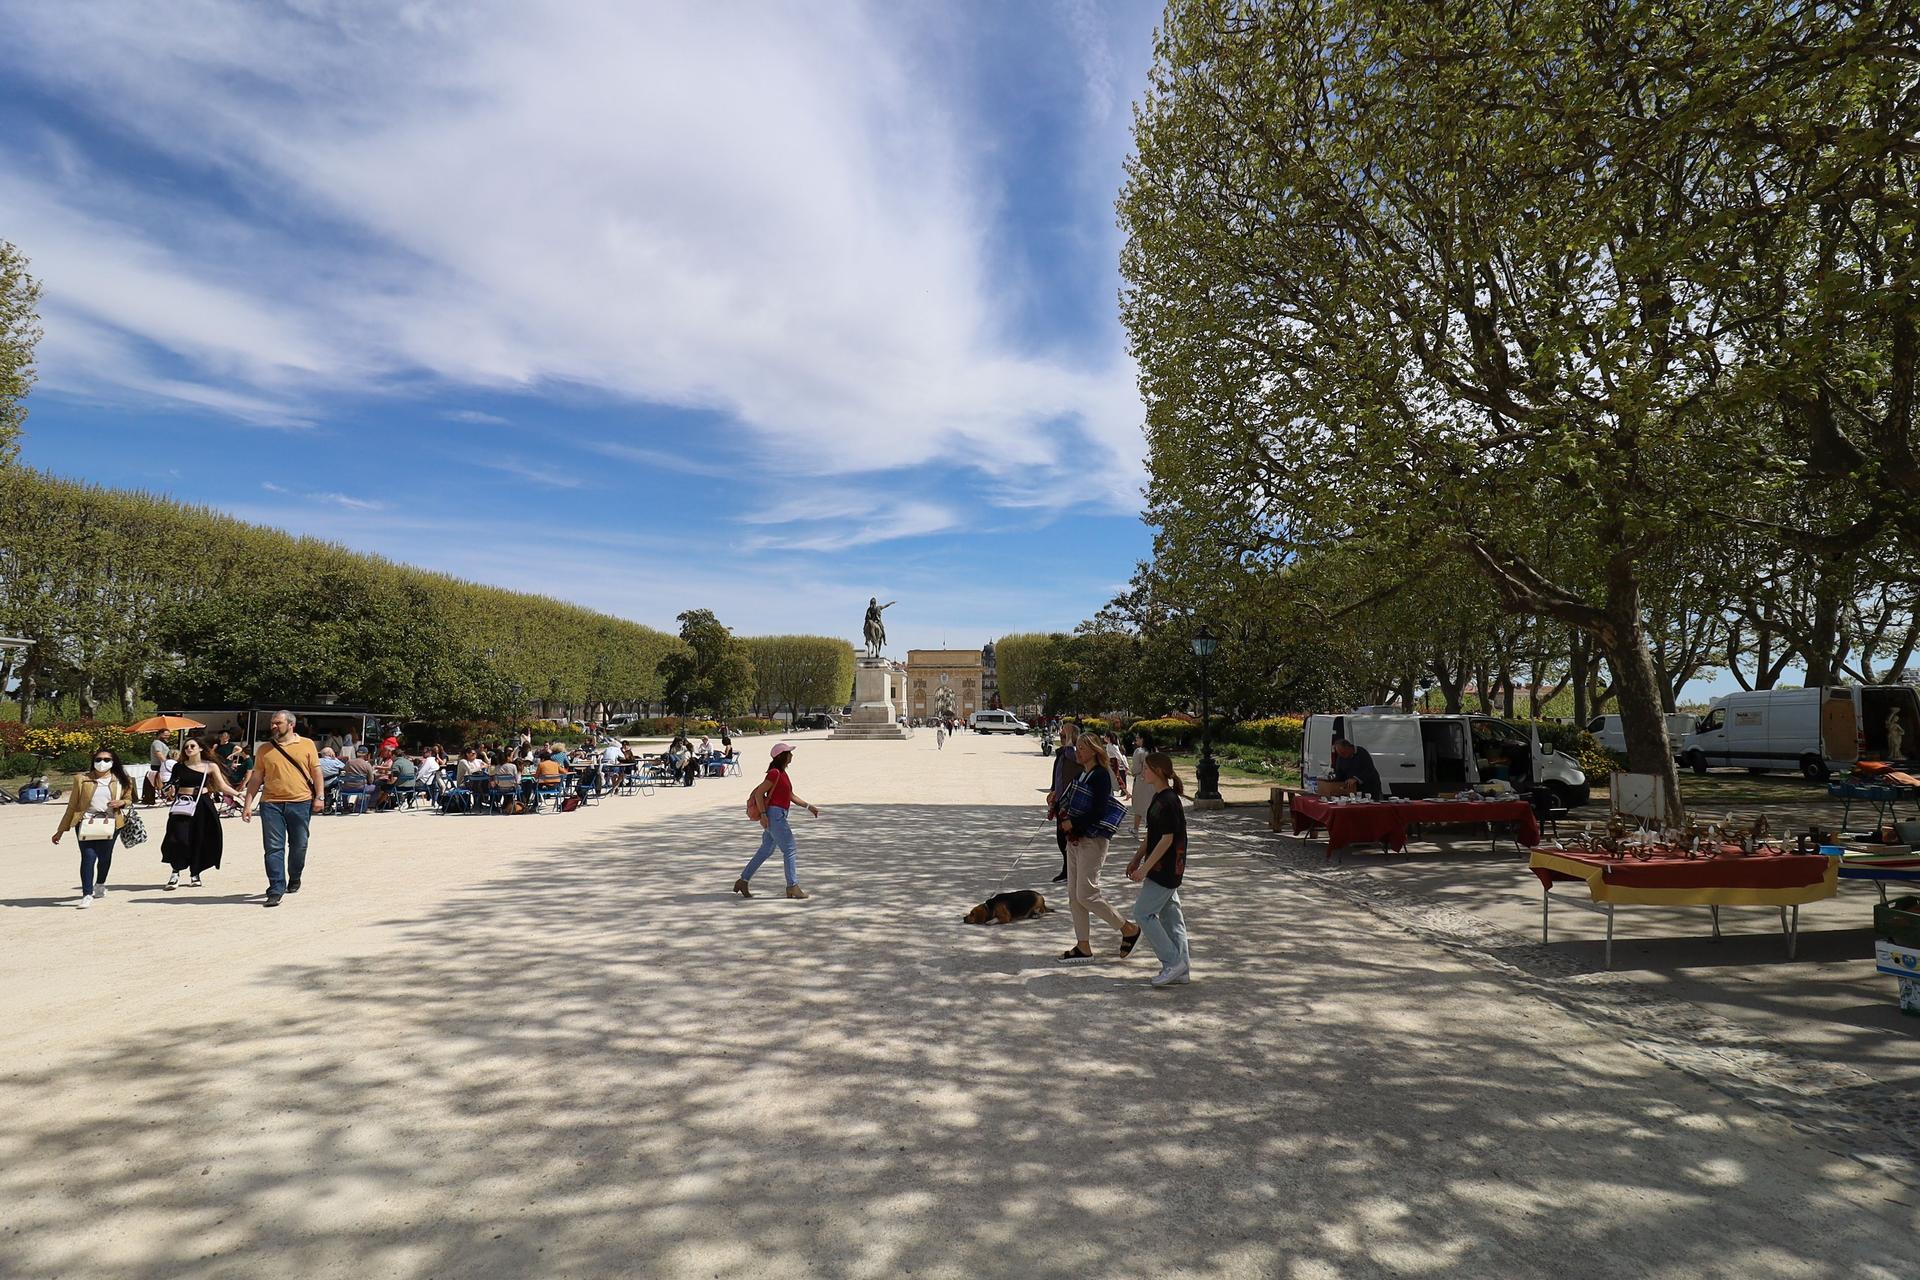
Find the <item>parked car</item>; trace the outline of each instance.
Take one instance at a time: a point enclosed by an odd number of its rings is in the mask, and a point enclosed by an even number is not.
[[[1010,711],[989,709],[974,712],[968,722],[970,729],[982,733],[1001,733],[1024,734],[1029,732],[1030,726]]]
[[[837,722],[832,715],[823,713],[801,715],[795,718],[792,727],[796,730],[831,730],[837,726]]]
[[[1594,717],[1586,726],[1586,730],[1594,735],[1604,749],[1619,755],[1625,755],[1627,749],[1621,717],[1616,714]],[[1675,759],[1683,759],[1682,740],[1696,728],[1697,717],[1686,713],[1670,713],[1666,717],[1668,734]]]
[[[1540,742],[1536,728],[1523,730],[1490,716],[1459,714],[1436,715],[1348,713],[1309,715],[1304,726],[1301,778],[1308,784],[1332,772],[1331,739],[1338,734],[1366,749],[1372,757],[1386,794],[1422,798],[1449,794],[1502,778],[1524,793],[1538,786],[1551,791],[1560,808],[1588,804],[1591,784],[1573,759]]]
[[[1736,692],[1716,699],[1681,745],[1681,759],[1698,774],[1716,766],[1743,767],[1752,772],[1797,770],[1810,779],[1823,780],[1836,771],[1848,771],[1861,760],[1904,762],[1920,755],[1920,697],[1911,685],[1888,686],[1842,686]]]

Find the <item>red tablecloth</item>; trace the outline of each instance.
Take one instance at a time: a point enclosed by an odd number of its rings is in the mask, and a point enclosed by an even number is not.
[[[1533,807],[1525,800],[1471,801],[1435,800],[1358,803],[1331,803],[1317,796],[1295,795],[1289,804],[1295,834],[1320,826],[1327,830],[1329,850],[1356,843],[1379,842],[1396,851],[1405,847],[1408,827],[1455,824],[1512,823],[1519,827],[1519,839],[1530,846],[1541,838]]]
[[[1708,858],[1661,857],[1613,859],[1601,854],[1558,849],[1535,849],[1529,867],[1547,888],[1558,882],[1586,881],[1594,901],[1678,905],[1796,905],[1834,896],[1838,860],[1821,855],[1771,854]]]

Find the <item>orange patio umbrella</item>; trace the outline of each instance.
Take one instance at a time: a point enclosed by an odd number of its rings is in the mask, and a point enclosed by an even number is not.
[[[187,717],[168,715],[156,715],[127,726],[127,731],[133,733],[156,732],[171,732],[176,730],[197,729],[205,727],[202,723]]]

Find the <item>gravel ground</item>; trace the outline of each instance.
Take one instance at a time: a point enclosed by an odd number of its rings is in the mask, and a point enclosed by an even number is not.
[[[1103,929],[1100,964],[1063,969],[1050,961],[1070,938],[1065,912],[1011,928],[967,928],[959,916],[1000,882],[1048,884],[1054,857],[1036,806],[1046,764],[1020,743],[962,735],[942,752],[923,734],[906,743],[802,743],[794,782],[826,815],[796,820],[807,902],[727,893],[756,835],[739,812],[748,781],[732,779],[552,816],[447,818],[420,812],[321,821],[305,890],[275,912],[260,909],[257,846],[232,822],[229,865],[201,893],[164,893],[152,846],[122,853],[107,901],[73,910],[71,848],[49,848],[50,810],[0,810],[0,1023],[8,1032],[0,1082],[0,1275],[17,1278],[688,1276],[1733,1277],[1908,1278],[1917,1198],[1803,1124],[1716,1087],[1513,965],[1394,926],[1336,881],[1279,864],[1279,845],[1237,811],[1197,818],[1189,907],[1197,981],[1155,992],[1144,953],[1122,962]]]

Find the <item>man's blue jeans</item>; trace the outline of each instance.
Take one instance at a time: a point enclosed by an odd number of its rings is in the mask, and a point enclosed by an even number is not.
[[[768,823],[758,850],[742,872],[741,879],[750,881],[754,874],[767,859],[777,845],[782,853],[786,883],[790,886],[797,884],[797,846],[790,827],[788,809],[770,806],[766,812]]]
[[[290,802],[262,802],[259,812],[265,855],[265,865],[270,895],[283,895],[287,890],[289,876],[296,881],[302,879],[306,858],[311,808],[309,800]]]
[[[1164,968],[1185,962],[1188,958],[1188,939],[1177,890],[1148,879],[1142,881],[1133,916]]]

